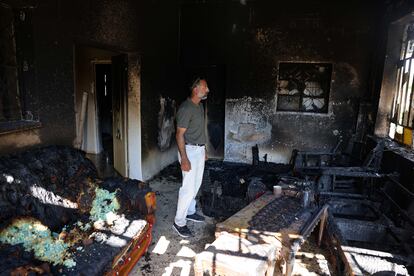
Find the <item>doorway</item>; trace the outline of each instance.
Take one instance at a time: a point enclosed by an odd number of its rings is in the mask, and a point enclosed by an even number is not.
[[[141,153],[141,122],[140,109],[141,89],[140,85],[141,67],[140,55],[136,53],[123,53],[116,51],[80,45],[74,45],[75,62],[74,66],[75,94],[75,108],[76,136],[74,140],[74,146],[86,152],[100,172],[103,177],[109,176],[105,170],[101,171],[99,167],[108,168],[113,174],[117,174],[134,179],[142,180]]]
[[[139,109],[139,101],[131,102],[128,109],[128,89],[129,74],[138,75],[137,69],[128,70],[128,55],[115,51],[86,46],[76,45],[74,49],[75,55],[75,100],[76,122],[76,136],[74,142],[75,147],[85,151],[94,163],[101,177],[111,176],[108,172],[112,171],[112,175],[117,173],[125,177],[129,176],[129,169],[128,154],[137,156],[132,165],[137,179],[140,175],[141,169],[140,160],[140,125],[136,122],[140,118],[128,120],[128,110],[134,110]],[[128,127],[135,129],[132,144],[128,144]],[[131,85],[132,91],[131,95],[138,99],[137,94],[141,92],[137,85]],[[132,56],[131,61],[136,61],[138,57]],[[131,126],[126,124],[131,120]],[[132,153],[128,152],[131,147]]]
[[[114,158],[113,153],[113,112],[112,108],[113,104],[112,99],[112,64],[101,64],[97,63],[99,64],[95,64],[95,82],[97,102],[98,122],[98,137],[101,141],[102,149],[102,154],[107,164],[113,166],[113,162]]]

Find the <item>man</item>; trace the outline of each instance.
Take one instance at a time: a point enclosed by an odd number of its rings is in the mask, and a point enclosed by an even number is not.
[[[206,144],[204,109],[201,101],[206,99],[209,92],[206,80],[202,78],[197,78],[193,83],[191,87],[191,96],[181,104],[177,113],[177,125],[176,138],[183,179],[178,198],[177,209],[173,227],[181,237],[189,237],[193,235],[186,225],[186,220],[191,220],[197,222],[204,222],[204,217],[196,213],[196,203],[195,198],[202,181],[205,161],[207,158],[205,143]]]

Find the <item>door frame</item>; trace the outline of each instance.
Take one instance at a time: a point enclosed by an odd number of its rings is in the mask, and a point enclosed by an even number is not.
[[[90,48],[99,51],[109,51],[115,54],[126,54],[128,59],[127,92],[124,103],[125,105],[125,118],[126,130],[125,134],[127,142],[125,146],[127,163],[126,162],[127,172],[127,177],[143,181],[142,179],[141,136],[141,74],[141,54],[134,52],[125,52],[117,50],[112,50],[106,47],[93,46],[74,44],[73,50],[74,60],[74,102],[76,115],[80,110],[79,100],[80,94],[80,90],[78,87],[77,79],[78,69],[77,60],[78,51],[82,51],[82,48]],[[96,123],[99,120],[97,108],[96,79],[95,64],[112,64],[111,57],[107,58],[95,58],[89,60],[93,71],[93,95],[89,99],[93,98],[95,107],[95,112],[93,112],[93,119]],[[77,132],[79,126],[77,117],[75,117],[75,128]],[[95,143],[99,143],[100,138],[95,135]],[[87,135],[85,130],[84,137]],[[98,153],[101,152],[101,147]]]
[[[135,52],[127,52],[128,60],[128,77],[127,102],[127,117],[126,115],[128,142],[127,147],[128,169],[128,177],[134,179],[143,181],[142,164],[142,148],[141,138],[142,134],[141,123],[141,65],[142,63],[140,54]]]
[[[116,171],[125,177],[129,177],[129,170],[128,145],[129,141],[128,132],[128,99],[129,83],[128,56],[125,54],[120,54],[112,57],[112,95],[113,127],[113,137],[114,159],[113,165]]]

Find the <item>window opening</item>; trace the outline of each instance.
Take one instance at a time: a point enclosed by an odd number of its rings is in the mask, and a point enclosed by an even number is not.
[[[284,111],[307,112],[318,113],[328,113],[328,105],[331,79],[332,69],[332,64],[326,63],[287,63],[280,63],[279,67],[277,96],[277,111]]]
[[[414,22],[412,22],[405,27],[403,36],[401,49],[400,58],[397,64],[396,77],[396,83],[394,97],[391,112],[391,116],[389,132],[389,137],[408,146],[412,146],[412,134],[414,110],[413,97],[414,63]]]
[[[14,15],[12,9],[0,5],[0,39],[3,43],[0,43],[0,122],[17,121],[22,119],[21,106],[18,83],[18,70],[16,54],[14,19]]]

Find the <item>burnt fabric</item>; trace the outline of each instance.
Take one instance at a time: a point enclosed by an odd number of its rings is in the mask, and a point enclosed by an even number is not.
[[[0,275],[10,275],[19,268],[25,267],[28,271],[32,271],[28,268],[29,266],[33,269],[33,268],[41,266],[43,263],[34,259],[33,253],[25,251],[23,247],[20,245],[8,246],[10,245],[0,245]]]
[[[66,267],[62,265],[54,265],[36,260],[32,252],[26,252],[21,245],[0,244],[0,275],[8,275],[12,273],[42,274],[91,275],[101,275],[110,268],[113,259],[146,225],[145,217],[150,211],[146,208],[145,195],[151,191],[148,185],[140,181],[122,178],[110,178],[102,180],[98,178],[96,169],[90,160],[86,158],[84,152],[66,146],[49,146],[23,152],[18,154],[0,157],[0,232],[14,223],[17,218],[33,218],[39,221],[67,243],[71,244],[70,253],[76,263],[75,267]],[[97,227],[91,219],[94,199],[98,197],[97,192],[104,190],[115,195],[120,207],[113,216],[110,223],[106,221]]]
[[[0,245],[0,275],[10,275],[14,273],[25,271],[30,272],[35,275],[102,275],[111,269],[112,262],[128,242],[132,242],[133,236],[142,232],[146,226],[146,222],[138,215],[131,215],[126,219],[120,220],[118,227],[107,227],[100,230],[93,230],[92,235],[96,241],[88,245],[79,243],[72,247],[72,256],[77,265],[70,268],[60,265],[52,265],[35,259],[33,253],[25,251],[21,245]]]
[[[74,220],[92,200],[94,188],[92,184],[97,178],[96,169],[90,160],[86,159],[83,152],[69,147],[57,146],[50,146],[24,152],[19,154],[0,157],[0,207],[2,211],[0,215],[0,229],[7,225],[11,219],[22,216],[28,216],[36,218],[53,230],[58,228]],[[79,201],[80,209],[72,208]]]
[[[117,254],[118,255],[125,245],[132,240],[132,236],[140,233],[144,228],[146,224],[145,220],[140,220],[141,216],[137,215],[130,215],[129,217],[118,224],[122,230],[120,231],[116,231],[116,227],[102,229],[93,233],[92,236],[95,236],[95,242],[87,246],[81,246],[77,247],[76,251],[73,255],[76,266],[72,268],[68,268],[63,266],[53,266],[52,270],[54,274],[73,275],[102,275],[111,269],[112,262]]]
[[[145,200],[145,195],[152,190],[149,187],[146,183],[131,179],[125,178],[113,178],[107,178],[100,186],[110,192],[116,192],[117,199],[120,199],[121,209],[120,208],[121,213],[129,213],[132,209],[134,212],[138,211],[142,214],[147,214],[148,212]]]

